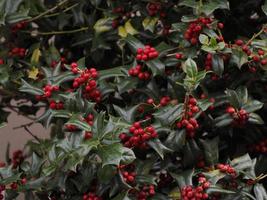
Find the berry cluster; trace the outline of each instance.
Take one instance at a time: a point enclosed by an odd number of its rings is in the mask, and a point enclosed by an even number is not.
[[[15,33],[19,30],[26,28],[28,24],[28,22],[24,21],[20,22],[19,22],[12,26],[11,29],[12,32]]]
[[[71,124],[66,124],[65,127],[67,130],[67,131],[72,132],[78,131],[76,130],[78,129],[77,126]]]
[[[156,3],[152,2],[154,3],[148,3],[147,5],[147,9],[148,13],[150,16],[154,16],[158,14],[156,13],[159,13],[161,9],[161,4],[160,3]]]
[[[26,53],[26,49],[24,48],[20,48],[16,47],[14,48],[10,51],[9,52],[9,56],[22,58],[25,57]]]
[[[50,98],[52,96],[52,92],[55,91],[59,91],[59,86],[52,86],[48,84],[49,85],[47,85],[44,87],[43,88],[44,95],[42,95],[46,98]]]
[[[64,103],[60,101],[58,102],[57,102],[53,100],[51,100],[50,103],[49,107],[51,108],[49,109],[56,110],[60,110],[64,109]]]
[[[147,45],[143,48],[138,48],[137,51],[136,59],[139,61],[146,61],[157,58],[159,55],[158,51],[154,48],[148,45]]]
[[[204,93],[202,95],[201,93],[200,99],[204,99],[208,98]],[[208,99],[209,101],[210,102],[214,104],[215,102],[215,98],[210,98]],[[208,106],[210,107],[207,109],[212,110],[214,109],[214,105],[211,105],[212,106]]]
[[[234,168],[232,167],[228,164],[217,164],[216,167],[217,170],[218,168],[221,172],[226,173],[232,176],[232,177],[236,177],[237,175],[237,174]]]
[[[95,194],[96,193],[89,192],[88,194],[84,194],[83,196],[83,200],[101,200],[103,199]]]
[[[77,74],[79,72],[78,63],[74,62],[72,63],[71,63],[70,67],[71,65],[71,69],[72,73]]]
[[[200,34],[204,27],[208,27],[209,29],[209,26],[212,21],[212,19],[210,18],[204,18],[202,17],[190,23],[185,33],[184,34],[184,38],[189,41],[192,45],[196,45],[198,42],[198,38]]]
[[[4,60],[2,59],[0,59],[0,65],[3,65],[4,64]]]
[[[157,187],[160,188],[168,187],[173,181],[173,179],[171,175],[165,171],[165,173],[160,173],[159,175],[159,179],[157,181]]]
[[[10,188],[13,190],[17,190],[18,188],[18,184],[15,182],[14,182],[10,184]]]
[[[137,147],[143,149],[147,149],[148,147],[147,141],[148,141],[151,139],[159,137],[153,126],[149,126],[144,128],[141,127],[141,123],[139,122],[135,122],[129,129],[129,134],[123,133],[120,134],[119,137],[125,146],[130,148],[135,147]]]
[[[0,168],[5,167],[7,165],[5,163],[0,161]]]
[[[263,58],[265,54],[264,50],[260,49],[258,49],[257,54],[256,54],[251,57],[252,59],[255,63],[259,63],[260,61],[261,65],[266,65],[267,63],[267,59],[265,58]],[[252,51],[250,49],[248,45],[244,44],[244,41],[239,39],[235,41],[235,43],[237,46],[241,46],[243,51],[244,52],[249,56],[253,55],[252,54]]]
[[[93,125],[94,117],[94,115],[90,113],[90,115],[89,113],[85,119],[84,117],[84,121],[86,121],[91,127]]]
[[[178,129],[184,128],[186,129],[187,137],[189,138],[193,138],[195,135],[196,128],[197,130],[199,127],[199,125],[196,119],[192,118],[187,119],[189,120],[185,119],[184,119],[176,124]]]
[[[93,133],[90,131],[86,131],[84,135],[84,140],[89,140],[93,137]]]
[[[205,69],[208,71],[212,70],[212,54],[208,53],[205,60]]]
[[[149,80],[151,76],[150,72],[148,71],[144,71],[141,65],[137,65],[137,66],[131,68],[131,70],[130,68],[128,72],[130,76],[137,77],[141,80]]]
[[[72,72],[75,74],[80,73],[80,76],[74,79],[73,84],[73,88],[77,88],[83,85],[84,85],[83,96],[84,98],[93,100],[94,101],[99,102],[101,99],[101,94],[99,90],[97,88],[97,83],[95,79],[98,77],[98,73],[96,69],[94,68],[87,69],[83,70],[79,70],[78,68],[78,64],[77,63],[73,63],[71,64]]]
[[[205,177],[199,177],[198,182],[198,186],[196,187],[194,187],[190,185],[183,187],[181,191],[181,195],[183,200],[197,200],[208,199],[209,197],[209,195],[204,191],[210,187],[210,182],[207,181]]]
[[[185,57],[184,56],[182,53],[176,53],[175,56],[175,58],[179,60]]]
[[[134,11],[130,11],[128,12],[123,8],[125,7],[119,6],[121,7],[117,7],[112,10],[113,13],[117,15],[117,16],[114,20],[113,18],[112,24],[112,28],[116,29],[119,25],[124,25],[126,21],[127,21],[132,18],[135,18],[136,16],[140,16],[141,14],[139,10]]]
[[[74,88],[78,88],[80,86],[85,84],[86,86],[86,91],[88,91],[88,92],[96,88],[96,84],[97,85],[95,80],[98,76],[98,74],[95,68],[89,68],[91,69],[87,69],[81,72],[80,76],[74,79],[73,86]]]
[[[155,194],[155,186],[153,185],[143,185],[145,186],[140,186],[140,188],[138,189],[140,189],[136,195],[137,200],[145,200],[150,197],[153,197]]]
[[[50,63],[50,67],[55,68],[59,62],[61,63],[61,68],[64,69],[65,69],[65,65],[67,62],[65,57],[61,57],[60,60],[61,61],[58,61],[54,60]]]
[[[248,122],[249,117],[249,113],[247,113],[247,111],[243,109],[238,110],[237,111],[234,107],[231,106],[227,107],[226,112],[230,114],[234,120],[233,125],[237,126],[241,126],[245,124],[246,124],[247,120]]]
[[[18,151],[14,151],[12,157],[12,164],[14,169],[18,167],[23,161],[24,159],[23,152],[20,150],[16,150]]]
[[[169,104],[171,100],[172,99],[168,96],[163,96],[160,100],[158,107],[159,106],[165,106]],[[152,105],[156,104],[155,103],[154,99],[150,98],[148,100],[147,98],[147,103]]]
[[[4,195],[2,194],[5,190],[6,189],[5,185],[0,185],[0,200],[3,200],[4,199]]]
[[[197,101],[195,98],[191,97],[190,97],[187,104],[183,119],[176,124],[178,129],[184,128],[186,129],[187,137],[192,138],[195,136],[196,129],[200,128],[199,127],[199,125],[196,119],[192,117],[194,116],[193,115],[199,112],[200,110],[198,106],[197,105]]]
[[[128,184],[133,184],[135,180],[136,175],[135,170],[135,166],[132,164],[128,164],[130,165],[122,165],[118,166],[118,168],[120,171],[123,177],[124,181]]]
[[[266,154],[267,152],[267,139],[265,139],[256,144],[251,145],[249,148],[250,151],[252,152]]]

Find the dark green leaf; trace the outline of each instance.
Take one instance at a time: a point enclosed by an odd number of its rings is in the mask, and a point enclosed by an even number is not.
[[[21,92],[25,92],[33,95],[43,95],[43,91],[40,89],[29,84],[25,81],[23,79],[21,80],[22,82],[22,86],[19,88]]]
[[[224,62],[220,55],[216,54],[215,53],[212,57],[212,64],[213,70],[218,76],[222,76],[222,75],[224,71]]]
[[[204,150],[205,162],[208,166],[212,166],[218,162],[219,156],[219,151],[218,147],[219,139],[218,137],[215,138],[210,140],[208,139],[204,140],[200,140],[200,141],[202,145]]]
[[[172,150],[163,145],[159,139],[154,139],[156,140],[151,140],[148,142],[149,146],[151,146],[159,155],[163,160],[164,158],[164,154],[168,152],[172,152]]]

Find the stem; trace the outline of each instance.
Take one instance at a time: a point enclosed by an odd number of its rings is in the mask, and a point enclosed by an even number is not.
[[[189,102],[189,93],[186,93],[184,103],[184,109],[183,107],[184,111],[184,118],[187,119],[188,104]]]
[[[24,124],[13,128],[14,130],[22,128],[33,125],[35,123],[33,122],[29,122],[31,123]]]
[[[55,10],[63,5],[69,1],[70,0],[63,0],[63,1],[59,3],[55,6],[38,15],[28,20],[27,21],[27,22],[31,22],[36,20],[48,14],[49,13],[53,12]]]
[[[23,128],[35,139],[40,143],[41,143],[41,140],[36,136],[26,127]]]
[[[42,36],[51,35],[56,35],[67,34],[71,34],[83,31],[88,30],[89,27],[83,27],[81,28],[72,30],[60,31],[43,32],[37,32],[37,35],[44,35]],[[32,33],[29,31],[22,31],[25,33]]]
[[[61,14],[62,13],[64,13],[70,10],[80,4],[77,3],[75,4],[70,6],[65,9],[61,12],[59,12],[47,15],[43,16],[46,18],[57,16]]]
[[[262,27],[262,28],[258,33],[254,34],[252,38],[245,44],[248,45],[255,39],[263,33],[265,29],[265,27]]]

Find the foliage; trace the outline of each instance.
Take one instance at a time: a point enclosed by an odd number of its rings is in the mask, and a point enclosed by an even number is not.
[[[43,1],[35,0],[19,0],[15,1],[3,0],[0,4],[0,102],[0,128],[6,124],[9,113],[4,108],[9,108],[30,118],[33,122],[20,127],[35,137],[26,144],[27,151],[14,151],[10,159],[8,149],[6,162],[0,162],[0,199],[15,199],[21,193],[25,193],[25,199],[67,199],[71,200],[82,199],[142,200],[147,199],[253,199],[262,200],[267,199],[265,184],[267,143],[266,134],[266,94],[267,68],[266,29],[264,25],[253,35],[239,35],[217,16],[217,12],[229,10],[232,2],[224,0],[209,1],[177,0],[166,1],[80,0]],[[40,123],[52,132],[46,139],[39,139],[29,129],[33,123]],[[223,37],[230,31],[235,33],[235,40]],[[15,107],[11,100],[24,100]],[[41,116],[35,115],[43,106],[45,110]],[[264,17],[266,12],[266,5],[260,5]]]

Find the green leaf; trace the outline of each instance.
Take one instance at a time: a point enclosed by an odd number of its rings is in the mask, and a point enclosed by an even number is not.
[[[146,175],[137,175],[136,177],[136,181],[137,183],[150,184],[156,185],[157,184],[155,180],[157,178],[152,175],[148,175],[150,174]]]
[[[16,174],[15,174],[5,178],[5,179],[0,180],[0,184],[2,185],[6,185],[20,180],[21,178],[22,173],[18,173]],[[1,175],[1,170],[0,173]]]
[[[6,16],[6,22],[8,22],[10,24],[19,23],[17,22],[23,21],[27,19],[28,19],[32,18],[28,16],[30,9],[22,9],[18,11],[18,12],[10,14]]]
[[[267,200],[267,194],[266,190],[262,184],[257,183],[254,187],[254,189],[253,187],[254,193],[255,195],[257,200]]]
[[[224,178],[224,177],[227,175],[219,170],[214,170],[212,171],[202,173],[206,176],[204,177],[207,177],[209,181],[210,182],[214,185],[220,180]]]
[[[115,170],[117,170],[114,166],[110,165],[107,165],[102,168],[99,168],[97,173],[98,179],[100,183],[107,183],[105,184],[109,183],[110,180],[112,180],[112,178],[116,175],[117,171]]]
[[[79,116],[80,115],[73,115],[66,124],[74,125],[83,130],[87,131],[91,131],[91,126],[87,123],[83,121],[81,121],[81,120]]]
[[[246,111],[250,113],[250,112],[254,112],[261,109],[262,108],[264,104],[261,102],[257,100],[248,100],[246,104],[241,107],[246,110]]]
[[[230,104],[236,108],[240,108],[241,106],[241,102],[239,97],[236,91],[228,89],[227,88],[226,93],[228,96],[228,97]]]
[[[251,123],[256,124],[263,125],[264,123],[263,119],[257,114],[255,113],[250,113],[249,116],[249,120],[247,120]]]
[[[151,140],[148,142],[149,146],[153,148],[159,155],[163,160],[164,158],[164,154],[167,152],[172,152],[172,150],[163,145],[159,139],[154,139],[156,140]]]
[[[200,140],[201,143],[203,147],[204,151],[205,159],[206,163],[208,166],[212,166],[218,162],[219,156],[219,151],[218,147],[219,139],[218,137],[215,138],[210,140],[208,139],[204,140]]]
[[[227,0],[214,0],[210,1],[204,2],[203,6],[201,8],[201,12],[202,12],[207,16],[211,15],[216,9],[229,9],[229,5],[227,4],[229,4]]]
[[[183,111],[183,104],[177,104],[179,105],[171,106],[167,106],[160,109],[155,113],[153,114],[155,118],[159,120],[163,125],[168,125],[172,124],[178,119],[179,119]]]
[[[215,121],[215,126],[218,127],[222,127],[230,125],[233,121],[233,118],[227,113],[225,114],[224,114],[216,118],[215,117],[214,123]]]
[[[165,143],[166,145],[166,146],[175,151],[178,151],[182,149],[185,144],[186,140],[186,133],[184,129],[180,130],[182,131],[173,131],[169,133]]]
[[[132,150],[128,148],[124,147],[122,148],[123,152],[122,158],[121,162],[124,164],[129,164],[133,162],[136,158],[134,153],[133,150]]]
[[[133,27],[131,23],[131,20],[129,20],[125,23],[124,27],[127,33],[128,34],[133,35],[138,34],[138,31],[135,29]]]
[[[121,108],[121,107],[114,105],[113,105],[115,110],[126,122],[133,123],[135,118],[135,114],[139,106],[140,105],[136,105],[126,110]]]
[[[40,168],[43,163],[42,160],[37,154],[33,153],[32,157],[32,161],[31,170],[33,176],[37,175],[39,172]]]
[[[110,18],[103,18],[99,19],[95,24],[94,27],[93,27],[97,34],[101,33],[106,32],[112,29],[111,22],[112,24],[112,19]]]
[[[243,170],[250,169],[253,165],[253,161],[250,157],[249,154],[244,154],[246,155],[241,156],[237,158],[236,158],[230,162],[231,166],[235,168],[235,169],[240,171]]]
[[[191,78],[195,77],[197,75],[198,71],[196,62],[190,58],[188,58],[183,65],[183,69],[186,74]]]
[[[198,107],[203,111],[206,111],[213,103],[208,100],[210,99],[199,99],[197,102]]]
[[[151,70],[154,76],[156,75],[160,75],[164,74],[165,70],[165,67],[163,63],[158,59],[152,59],[154,60],[147,61],[146,64]]]
[[[153,33],[155,28],[155,26],[159,19],[158,17],[152,17],[148,16],[143,20],[142,24],[144,28],[144,30],[148,30]]]
[[[267,1],[265,1],[265,3],[261,6],[263,7],[261,7],[263,12],[264,12],[265,15],[267,15]]]
[[[246,87],[245,86],[241,86],[239,87],[238,87],[236,91],[242,105],[246,104],[248,100],[248,91]],[[249,110],[248,112],[250,112]]]
[[[179,6],[186,6],[192,8],[197,8],[198,4],[199,3],[194,0],[181,0],[183,1],[179,2]]]
[[[134,79],[133,80],[130,76],[128,79],[120,79],[117,85],[119,93],[123,93],[131,89],[132,89],[136,88],[138,83],[139,83],[138,78]]]
[[[217,75],[221,77],[224,71],[224,62],[220,55],[216,54],[212,55],[212,66],[213,70]]]
[[[105,113],[101,112],[102,113],[98,114],[94,121],[94,123],[92,127],[92,131],[94,135],[95,136],[99,138],[103,138],[108,134],[113,132],[115,127],[114,121],[113,123],[111,116],[106,124],[105,119]]]
[[[236,192],[235,191],[227,190],[217,186],[210,186],[212,187],[208,188],[206,192],[209,194],[212,193],[216,192],[220,193],[229,194],[235,194]]]
[[[199,36],[199,40],[201,44],[203,44],[208,45],[209,43],[209,39],[207,35],[201,34]]]
[[[66,73],[61,73],[60,75],[53,77],[52,76],[53,84],[56,85],[60,85],[62,83],[67,82],[72,80],[77,76],[75,75],[71,72],[64,72]]]
[[[136,52],[138,48],[143,48],[144,46],[140,41],[133,36],[131,35],[129,35],[125,38],[123,39],[126,41],[130,48],[133,53],[137,53]]]
[[[121,192],[115,197],[111,199],[113,200],[130,200],[130,198],[128,196],[128,191],[123,191],[125,192]]]
[[[123,153],[124,149],[122,145],[119,143],[116,143],[112,144],[99,147],[98,149],[98,153],[102,161],[102,167],[106,166],[107,165],[114,165],[118,166],[123,157]]]
[[[1,123],[0,124],[0,128],[2,128],[6,126],[7,124],[3,122]]]
[[[170,175],[176,180],[178,184],[180,189],[181,189],[185,186],[190,185],[192,185],[192,179],[194,172],[194,170],[192,169],[188,170],[181,172],[183,173],[177,174],[170,172]]]
[[[65,110],[51,110],[51,114],[53,117],[62,118],[70,118],[71,117],[71,113],[69,111]]]
[[[22,92],[24,92],[34,95],[43,95],[43,91],[40,89],[29,84],[25,81],[23,79],[21,80],[22,82],[22,86],[18,89]]]
[[[123,71],[124,68],[122,67],[116,67],[114,68],[102,70],[99,71],[99,79],[97,80],[102,80],[114,77],[125,77],[129,76],[125,73]]]
[[[247,54],[240,50],[234,49],[232,49],[233,54],[232,54],[230,62],[237,66],[240,70],[241,68],[244,64],[248,62],[248,58]]]

